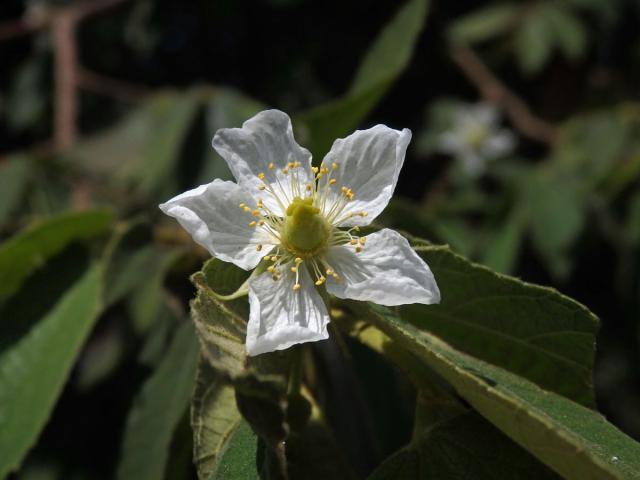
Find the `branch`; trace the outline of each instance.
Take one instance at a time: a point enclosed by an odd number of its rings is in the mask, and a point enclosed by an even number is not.
[[[554,143],[557,137],[557,131],[556,127],[533,114],[527,105],[489,70],[475,53],[470,48],[462,46],[455,46],[450,49],[450,55],[453,61],[477,89],[486,100],[502,108],[513,124],[515,128],[528,138],[550,145]]]
[[[115,98],[124,102],[135,103],[148,94],[149,90],[144,87],[137,85],[133,85],[113,78],[107,77],[79,66],[77,70],[76,81],[79,88],[101,95]]]

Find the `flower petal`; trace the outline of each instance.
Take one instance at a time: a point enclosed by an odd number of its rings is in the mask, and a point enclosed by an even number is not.
[[[487,157],[492,159],[504,156],[514,150],[516,142],[515,136],[507,129],[500,129],[489,135],[482,147],[482,153]]]
[[[264,183],[257,175],[264,173],[264,182],[272,186],[275,192],[288,204],[293,197],[301,194],[292,185],[293,172],[285,174],[282,170],[287,168],[289,163],[300,162],[301,166],[295,169],[298,184],[305,185],[313,180],[311,169],[311,155],[309,151],[299,146],[294,139],[291,121],[286,113],[276,110],[267,110],[257,114],[243,124],[242,128],[219,129],[212,140],[212,145],[225,160],[240,185],[256,197],[260,195],[265,205],[275,213],[282,214],[283,207],[273,197],[257,190]]]
[[[432,273],[427,265],[410,246],[407,240],[395,231],[388,229],[384,229],[365,237],[366,243],[361,253],[355,253],[354,247],[346,245],[331,248],[326,257],[327,263],[340,275],[340,282],[328,277],[326,284],[327,291],[337,297],[372,302],[383,305],[391,306],[415,303],[432,304],[440,302],[439,289]]]
[[[213,256],[225,261],[231,262],[246,270],[254,268],[263,256],[271,250],[276,240],[272,238],[262,229],[248,226],[253,219],[251,214],[244,211],[238,205],[243,202],[253,209],[255,203],[250,194],[233,182],[217,179],[207,185],[203,185],[179,195],[159,206],[164,213],[177,219],[181,226],[186,229],[196,242],[208,250]],[[261,250],[257,251],[258,244],[264,245]]]
[[[304,266],[299,271],[300,290],[294,291],[295,274],[288,272],[275,282],[267,272],[250,280],[249,287],[250,316],[247,328],[246,348],[248,354],[252,356],[277,350],[285,349],[296,344],[327,339],[328,335],[327,326],[330,319],[323,301],[315,288],[312,279]]]
[[[393,193],[404,161],[406,150],[411,138],[411,131],[407,129],[401,131],[395,130],[383,125],[378,125],[367,130],[357,131],[345,139],[337,139],[324,160],[324,165],[329,169],[334,162],[338,167],[331,174],[336,181],[335,185],[328,189],[326,212],[342,197],[341,190],[343,186],[352,190],[354,195],[353,200],[349,201],[335,220],[339,224],[346,226],[367,225],[386,207]],[[367,216],[363,217],[358,215],[362,211],[367,212]],[[352,213],[353,217],[338,221]],[[326,183],[326,177],[320,186],[321,190]]]

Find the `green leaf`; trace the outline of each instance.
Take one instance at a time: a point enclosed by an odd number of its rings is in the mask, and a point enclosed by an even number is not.
[[[418,357],[446,381],[477,411],[512,439],[562,476],[574,479],[599,479],[637,478],[640,467],[640,445],[605,420],[600,414],[566,398],[541,388],[527,380],[503,369],[461,352],[434,335],[418,328],[395,315],[387,308],[352,302],[352,307],[361,318],[365,318],[400,348],[404,348]],[[424,309],[424,318],[428,318],[431,306]],[[447,287],[441,290],[446,295]],[[543,299],[539,299],[539,303],[545,303]]]
[[[544,12],[557,45],[568,59],[573,60],[581,57],[584,53],[587,46],[587,31],[583,25],[570,10],[565,7],[549,2],[544,5]]]
[[[191,421],[194,438],[194,459],[200,480],[208,480],[215,477],[219,467],[221,459],[227,449],[231,440],[243,421],[241,416],[236,406],[235,393],[233,388],[224,377],[213,370],[207,361],[201,358],[198,364],[195,389],[193,395],[191,409]]]
[[[168,91],[155,94],[144,101],[141,106],[122,121],[106,131],[84,141],[77,145],[69,155],[71,161],[83,169],[104,177],[113,183],[132,186],[145,195],[154,195],[160,197],[167,197],[175,193],[178,186],[176,170],[185,138],[196,117],[202,98],[201,91],[194,89],[184,93]]]
[[[457,349],[529,379],[544,388],[589,406],[594,404],[592,381],[595,335],[598,328],[597,318],[583,306],[552,289],[528,284],[469,262],[445,247],[417,246],[416,250],[432,269],[442,294],[441,304],[432,306],[408,305],[399,309],[401,317],[419,329],[435,334]]]
[[[113,220],[112,214],[106,210],[92,210],[87,212],[66,214],[51,218],[34,225],[21,232],[0,246],[0,277],[2,281],[0,285],[0,303],[5,300],[17,291],[25,280],[32,272],[40,267],[51,257],[73,242],[89,239],[105,232]]]
[[[570,259],[571,248],[582,230],[586,217],[586,208],[584,192],[573,178],[568,178],[555,175],[547,175],[545,171],[540,174],[530,175],[522,191],[524,197],[522,201],[527,209],[532,237],[535,246],[546,261],[546,265],[550,272],[559,278],[563,278],[570,273],[571,264]]]
[[[532,75],[539,72],[550,58],[553,48],[553,33],[541,6],[538,5],[528,12],[527,16],[520,26],[515,35],[515,52],[521,68],[524,73],[528,75]]]
[[[496,271],[503,273],[510,273],[514,268],[526,228],[526,214],[519,208],[515,208],[507,217],[503,222],[499,229],[490,237],[483,254],[482,262],[481,263]]]
[[[211,480],[250,480],[259,478],[256,466],[257,445],[258,441],[257,437],[247,422],[241,421],[229,439],[225,452],[221,455],[219,463],[214,475],[210,476]]]
[[[362,62],[346,95],[339,99],[304,112],[295,119],[300,121],[300,139],[311,151],[316,158],[321,158],[328,150],[335,139],[349,134],[380,100],[394,81],[408,65],[416,43],[423,27],[427,11],[428,0],[408,0],[385,27],[370,47]]]
[[[30,165],[29,158],[24,155],[14,155],[5,159],[0,165],[0,229],[11,214],[12,214],[23,199],[25,188],[30,177]]]
[[[163,477],[169,455],[172,436],[179,422],[188,406],[194,383],[198,353],[198,343],[193,326],[189,323],[183,323],[177,330],[167,352],[155,371],[145,383],[135,399],[127,420],[117,474],[118,479],[158,479]]]
[[[485,41],[501,35],[513,28],[516,24],[517,18],[521,11],[521,6],[509,3],[500,3],[476,10],[471,13],[456,19],[449,28],[449,36],[452,41],[457,42],[472,44]]]
[[[25,335],[0,354],[0,452],[0,479],[18,466],[44,426],[69,374],[73,362],[96,320],[101,309],[102,267],[94,265],[69,289],[49,312]],[[86,217],[90,223],[92,217]]]
[[[419,437],[384,461],[368,478],[368,480],[390,480],[405,479],[417,480],[471,478],[478,480],[515,479],[528,479],[532,480],[558,478],[555,474],[475,412],[469,412],[439,422],[429,428]]]

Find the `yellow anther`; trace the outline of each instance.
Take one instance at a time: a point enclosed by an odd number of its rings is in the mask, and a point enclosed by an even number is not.
[[[296,283],[295,285],[294,283],[293,290],[296,291],[300,290],[301,286],[300,284]]]
[[[276,166],[272,163],[269,163],[268,168],[269,170],[273,170],[275,167]]]
[[[353,230],[357,232],[361,231],[359,230],[361,229],[357,226],[353,227]]]
[[[265,176],[266,175],[262,172],[261,171],[258,175],[258,178],[262,180],[264,180]]]
[[[263,246],[260,244],[259,243],[256,247],[256,251],[258,251],[258,252],[262,250]]]
[[[240,203],[239,206],[242,210],[243,209],[245,208],[245,204],[244,203]]]
[[[366,237],[360,237],[359,240],[360,245],[364,246],[366,242]]]
[[[267,256],[263,257],[263,261],[270,261],[270,257],[269,255],[265,255]]]
[[[331,179],[329,182],[330,185],[333,185],[338,182],[337,181],[336,179]]]
[[[358,246],[355,249],[356,253],[360,253],[362,251],[362,247]]]
[[[250,227],[255,227],[256,225],[256,221],[251,221],[249,224]]]
[[[306,191],[312,191],[313,187],[312,184],[307,184],[306,187]]]
[[[287,167],[288,168],[290,169],[295,168],[295,163],[293,162],[288,162]]]
[[[260,191],[264,191],[266,187],[264,186],[266,185],[262,184],[258,186],[258,188]]]
[[[356,238],[352,238],[350,241],[351,246],[352,245],[356,245],[358,242]]]
[[[321,276],[315,283],[316,286],[318,286],[322,285],[325,281],[326,280],[324,276]]]
[[[285,169],[282,169],[282,173],[285,174],[285,175],[289,173],[289,171],[286,167]]]
[[[294,273],[297,273],[298,272],[298,268],[294,266],[293,268],[292,266],[290,270]]]
[[[296,257],[295,259],[295,263],[298,264],[302,263],[303,261],[304,260],[300,257]]]
[[[270,273],[274,273],[275,272],[275,268],[272,264],[271,266],[267,267],[267,271]]]
[[[247,206],[244,206],[243,209],[245,212],[250,212],[251,210],[251,208]]]
[[[312,172],[315,174],[317,174],[319,169],[317,168],[319,167],[312,167]]]
[[[265,221],[263,220],[259,220],[258,225],[262,226],[263,225],[265,224]]]
[[[263,202],[260,198],[257,203],[257,207],[259,208],[263,208]]]
[[[301,166],[301,162],[296,162],[296,167],[300,167]]]
[[[333,269],[330,268],[326,270],[327,275],[333,276],[335,273]]]
[[[368,212],[364,211],[363,211],[358,214],[362,217],[364,217],[368,216]]]
[[[342,188],[341,186],[341,190],[343,193],[347,193],[348,192],[348,188],[344,186]]]
[[[333,170],[337,169],[337,165],[334,161],[332,164],[332,168]]]
[[[256,217],[259,216],[260,216],[260,211],[256,209],[252,211],[252,215]]]

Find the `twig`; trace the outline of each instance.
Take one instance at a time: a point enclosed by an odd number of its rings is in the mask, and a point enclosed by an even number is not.
[[[110,78],[84,68],[78,65],[76,73],[76,82],[79,88],[98,94],[116,98],[125,102],[129,102],[134,103],[138,101],[149,93],[148,89],[138,85],[133,85],[116,79]]]
[[[76,137],[76,119],[77,109],[76,86],[77,53],[75,39],[76,22],[73,14],[68,11],[64,11],[55,16],[52,23],[52,29],[55,63],[55,100],[54,123],[54,142],[57,149],[63,150],[73,145]]]
[[[553,144],[557,137],[557,130],[553,125],[535,116],[524,102],[506,86],[488,69],[477,55],[470,48],[463,46],[453,46],[450,51],[450,55],[453,61],[480,92],[485,99],[503,109],[515,127],[526,137],[547,144]]]

